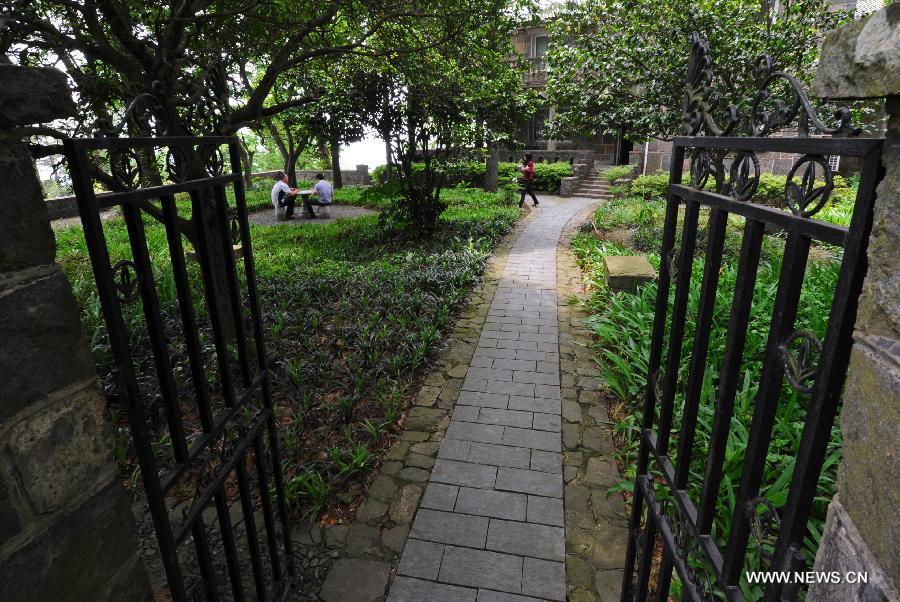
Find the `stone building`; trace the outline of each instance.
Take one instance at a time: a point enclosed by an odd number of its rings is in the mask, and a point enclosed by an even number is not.
[[[621,147],[619,136],[600,134],[587,134],[566,139],[552,139],[547,133],[547,124],[557,111],[557,107],[545,101],[536,113],[521,125],[518,139],[528,151],[533,151],[536,160],[577,160],[592,154],[597,163],[606,164],[614,163],[618,152],[623,159],[627,159],[631,144],[627,143],[625,148]],[[523,82],[524,87],[540,90],[542,97],[547,79],[547,65],[545,56],[549,47],[549,36],[546,24],[542,23],[536,26],[524,28],[518,31],[512,40],[514,48],[525,57],[529,64],[529,68]]]

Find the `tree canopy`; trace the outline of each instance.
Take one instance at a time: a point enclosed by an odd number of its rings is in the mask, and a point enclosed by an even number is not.
[[[843,13],[831,11],[828,0],[791,0],[778,12],[763,13],[759,0],[698,0],[688,3],[656,2],[623,2],[619,0],[571,0],[562,5],[549,27],[551,38],[547,92],[550,102],[565,109],[558,112],[554,127],[558,133],[615,132],[622,128],[629,139],[668,138],[677,133],[684,93],[684,81],[690,50],[690,34],[696,31],[710,42],[721,107],[732,103],[745,115],[756,91],[754,72],[758,57],[767,52],[781,68],[808,82],[822,36],[846,17]]]

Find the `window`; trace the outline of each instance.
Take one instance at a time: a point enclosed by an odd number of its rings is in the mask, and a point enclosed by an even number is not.
[[[840,155],[828,155],[827,158],[828,167],[831,172],[837,172],[839,167],[840,161]]]
[[[542,57],[546,55],[549,45],[549,37],[545,35],[540,35],[533,38],[533,52],[532,57],[537,58]]]
[[[549,108],[543,108],[538,110],[533,119],[533,129],[532,129],[535,141],[543,141],[547,140],[546,134],[547,132],[547,123],[549,119]]]

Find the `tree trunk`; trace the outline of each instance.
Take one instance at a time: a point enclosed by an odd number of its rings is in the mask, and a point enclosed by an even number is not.
[[[242,138],[238,138],[238,146],[242,167],[244,183],[248,189],[251,185],[252,161],[252,157]]]
[[[489,143],[488,146],[488,154],[486,160],[486,171],[484,185],[484,189],[487,191],[494,192],[498,190],[499,168],[499,156],[498,151],[494,148],[495,144]]]
[[[332,181],[334,188],[343,188],[342,175],[340,165],[340,139],[336,127],[332,127],[330,133],[330,159],[332,167]]]

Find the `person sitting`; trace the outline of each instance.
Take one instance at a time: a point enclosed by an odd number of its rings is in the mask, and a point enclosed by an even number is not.
[[[271,192],[271,199],[276,212],[276,219],[280,221],[293,219],[294,210],[298,189],[288,186],[288,177],[282,170],[275,173],[275,183]]]
[[[312,193],[317,198],[313,201],[304,198],[304,203],[308,216],[312,218],[316,217],[312,207],[314,203],[319,206],[325,208],[320,212],[320,216],[324,218],[328,215],[327,208],[331,205],[333,197],[333,186],[324,177],[323,173],[317,173],[315,177],[316,181]]]

